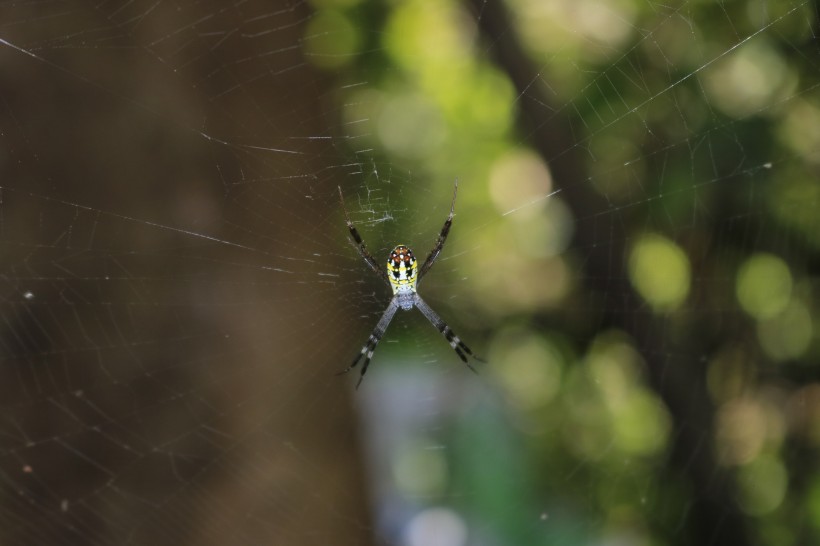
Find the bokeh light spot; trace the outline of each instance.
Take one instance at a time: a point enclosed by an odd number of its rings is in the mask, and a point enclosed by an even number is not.
[[[688,296],[690,284],[690,265],[686,254],[671,240],[655,234],[642,236],[632,249],[629,261],[630,280],[641,296],[657,311],[670,311],[679,307]]]
[[[745,512],[753,516],[760,516],[774,511],[783,501],[787,488],[788,475],[782,463],[776,458],[769,456],[761,456],[750,463],[740,468],[738,473],[739,499],[741,507]]]
[[[637,10],[633,2],[628,1],[574,0],[555,0],[547,2],[536,0],[515,0],[513,3],[519,16],[517,23],[523,39],[529,48],[545,56],[554,55],[556,51],[562,51],[568,48],[581,50],[585,55],[596,59],[605,58],[633,33],[635,29],[633,23]]]
[[[656,453],[665,447],[671,426],[671,422],[665,407],[656,397],[641,387],[635,390],[625,403],[614,416],[613,423],[617,445],[623,451],[632,455],[650,455]]]
[[[358,28],[340,11],[329,9],[318,11],[306,26],[304,44],[306,57],[315,65],[325,68],[340,68],[355,59],[362,41]]]
[[[464,546],[467,541],[467,527],[462,517],[451,509],[445,508],[431,508],[421,512],[412,519],[405,530],[404,541],[405,546]]]
[[[796,152],[815,165],[820,164],[820,107],[809,101],[797,100],[789,106],[786,114],[781,122],[778,132],[779,139]]]
[[[775,100],[784,92],[790,94],[796,83],[796,79],[774,47],[762,40],[755,40],[744,45],[720,62],[706,70],[703,76],[706,89],[714,99],[716,105],[727,114],[739,118],[745,117],[756,113]]]
[[[539,214],[542,208],[534,205],[542,202],[552,189],[552,178],[547,166],[540,157],[530,151],[519,149],[506,154],[496,161],[491,168],[489,181],[490,195],[497,210],[501,215],[513,210],[517,211],[515,216],[531,216]]]
[[[813,334],[812,318],[806,305],[800,301],[793,300],[782,312],[773,317],[759,322],[757,330],[759,341],[766,354],[775,360],[782,361],[801,357],[808,350]]]
[[[666,408],[643,384],[641,373],[642,359],[629,341],[629,337],[614,331],[599,335],[586,359],[586,366],[588,374],[606,405],[607,415],[610,422],[616,447],[621,451],[633,455],[652,455],[665,447],[671,426],[671,421]]]
[[[516,331],[503,334],[497,345],[498,350],[495,357],[497,361],[496,368],[507,393],[515,404],[526,410],[531,410],[549,403],[555,395],[560,385],[562,363],[563,359],[557,349],[541,336],[533,332]]]
[[[793,283],[791,274],[785,262],[776,256],[766,253],[758,253],[749,258],[743,263],[738,272],[736,292],[741,306],[750,315],[759,320],[771,318],[784,310],[790,301]]]
[[[757,457],[764,444],[766,433],[765,416],[761,407],[752,399],[739,399],[724,404],[720,409],[717,416],[716,439],[716,445],[718,460],[725,465],[736,465],[749,463]]]

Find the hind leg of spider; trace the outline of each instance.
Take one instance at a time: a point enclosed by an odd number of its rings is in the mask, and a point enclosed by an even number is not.
[[[465,364],[475,373],[478,373],[473,366],[468,361],[467,355],[481,362],[486,362],[485,360],[475,355],[472,351],[452,330],[448,325],[442,324],[438,329],[449,343],[451,347]]]
[[[356,385],[356,389],[358,389],[363,380],[368,368],[374,352],[381,338],[381,334],[374,331],[362,348],[360,353],[355,358],[351,364],[345,369],[337,373],[336,375],[342,375],[347,373],[357,366],[360,360],[364,357],[363,367],[362,368],[359,379]]]
[[[383,335],[399,307],[396,297],[393,297],[378,323],[359,353],[348,367],[337,374],[338,375],[346,374],[357,366],[358,362],[364,357],[364,362],[356,388],[357,390],[362,382],[376,348]]]
[[[474,373],[478,373],[468,360],[468,355],[474,359],[483,362],[485,361],[473,353],[466,344],[463,343],[460,339],[429,305],[417,294],[415,294],[414,301],[415,305],[436,329],[442,334],[459,357]]]

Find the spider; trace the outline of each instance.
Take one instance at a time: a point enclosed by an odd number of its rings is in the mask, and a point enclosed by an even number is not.
[[[409,311],[415,306],[446,339],[462,361],[474,372],[476,371],[468,361],[467,355],[479,361],[484,361],[472,352],[417,292],[417,285],[432,267],[442,250],[452,224],[458,182],[456,179],[450,212],[439,234],[434,247],[419,269],[416,265],[416,260],[411,249],[403,244],[394,247],[389,256],[386,268],[381,268],[375,258],[369,253],[363,240],[350,218],[345,206],[341,187],[339,187],[339,194],[352,244],[373,272],[392,288],[393,296],[384,313],[359,353],[350,365],[337,375],[345,374],[353,369],[364,356],[364,362],[356,388],[361,384],[377,345],[381,339],[398,309]]]

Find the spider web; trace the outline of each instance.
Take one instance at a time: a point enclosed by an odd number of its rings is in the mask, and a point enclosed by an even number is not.
[[[374,544],[457,546],[467,544],[792,544],[817,542],[820,487],[816,472],[820,407],[817,364],[817,171],[820,151],[816,7],[808,1],[749,2],[455,2],[171,2],[137,0],[126,2],[7,2],[0,4],[0,287],[3,296],[0,392],[0,542],[12,544]],[[454,178],[459,179],[456,215],[446,246],[419,293],[485,362],[474,375],[418,312],[396,314],[362,385],[334,374],[351,363],[391,297],[348,243],[337,187],[370,251],[380,260],[398,243],[408,244],[422,262],[447,217]]]

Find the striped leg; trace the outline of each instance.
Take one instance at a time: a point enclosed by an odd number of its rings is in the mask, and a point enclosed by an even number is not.
[[[450,212],[438,236],[434,247],[423,263],[419,270],[418,277],[419,282],[432,267],[443,248],[451,227],[454,215],[454,208],[456,197],[458,180],[456,179],[454,186],[454,192]]]
[[[390,287],[390,283],[385,267],[379,265],[375,258],[369,252],[363,240],[350,218],[345,206],[341,187],[338,187],[340,200],[344,212],[346,224],[349,230],[351,245],[358,251],[360,255],[377,276],[379,276]]]
[[[365,344],[350,366],[336,375],[342,375],[352,370],[364,356],[363,368],[356,386],[357,390],[365,375],[375,350],[378,344],[399,307],[396,296],[390,302],[387,308]]]
[[[468,361],[467,355],[475,359],[483,362],[483,360],[475,355],[460,339],[438,315],[418,294],[414,294],[414,301],[415,305],[437,330],[443,335],[450,345],[460,358],[473,372],[477,373],[474,367]]]

